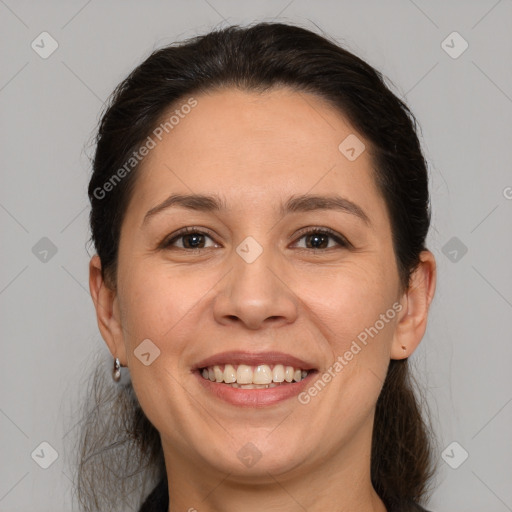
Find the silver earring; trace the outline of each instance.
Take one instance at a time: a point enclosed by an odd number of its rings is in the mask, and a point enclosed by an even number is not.
[[[121,367],[119,358],[116,357],[114,360],[113,379],[115,382],[119,382],[121,375],[120,369]]]

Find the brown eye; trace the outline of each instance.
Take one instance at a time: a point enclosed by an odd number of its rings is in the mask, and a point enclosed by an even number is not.
[[[304,232],[299,238],[299,240],[306,239],[306,245],[305,249],[317,250],[322,249],[331,249],[337,246],[345,247],[349,247],[349,243],[346,239],[335,232],[324,228],[325,229],[315,229]],[[333,240],[336,244],[329,246],[329,239]]]
[[[190,249],[203,248],[204,244],[205,235],[198,233],[191,234],[187,234],[180,237],[183,241],[184,248]]]
[[[194,228],[185,228],[162,243],[161,248],[168,249],[176,248],[186,250],[202,249],[206,248],[205,243],[206,239],[214,240],[209,235],[204,232]],[[178,245],[175,243],[179,242]]]

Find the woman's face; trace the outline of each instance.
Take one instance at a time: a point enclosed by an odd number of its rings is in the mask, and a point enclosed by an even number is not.
[[[336,110],[315,96],[282,88],[261,94],[230,89],[195,96],[196,105],[158,142],[145,159],[121,229],[116,290],[107,338],[112,353],[129,367],[133,386],[144,412],[160,433],[170,474],[174,464],[216,471],[241,480],[300,474],[339,462],[369,460],[374,409],[390,360],[410,356],[424,331],[411,335],[399,330],[407,315],[407,295],[401,295],[387,209],[372,177],[372,163],[364,140]],[[235,379],[239,382],[273,382],[270,387],[243,388],[221,381]],[[165,205],[173,195],[190,196]],[[410,341],[406,353],[401,350],[404,340]],[[179,232],[189,227],[189,235]]]

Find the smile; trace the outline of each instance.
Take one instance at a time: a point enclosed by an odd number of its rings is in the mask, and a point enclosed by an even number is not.
[[[297,397],[310,383],[318,371],[315,363],[281,352],[264,352],[254,353],[243,351],[228,351],[211,356],[199,362],[193,367],[192,371],[202,388],[213,400],[241,407],[249,407],[258,408],[270,406]]]
[[[261,364],[253,366],[242,364],[226,364],[209,366],[199,370],[203,378],[212,382],[222,383],[234,388],[249,389],[263,389],[276,387],[286,383],[299,382],[308,376],[308,371],[291,366],[287,366],[280,364]]]

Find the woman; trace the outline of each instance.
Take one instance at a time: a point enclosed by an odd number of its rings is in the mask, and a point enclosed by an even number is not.
[[[128,491],[115,485],[138,475],[147,475],[135,492],[145,499],[148,479],[154,488],[139,510],[178,511],[422,511],[427,498],[429,478],[434,474],[433,440],[412,387],[407,360],[423,338],[436,280],[435,259],[424,245],[430,221],[427,169],[411,112],[385,85],[381,74],[347,50],[303,28],[279,23],[260,23],[248,28],[231,27],[155,51],[118,86],[100,123],[89,194],[92,207],[90,222],[96,252],[90,263],[90,288],[102,337],[114,359],[114,380],[119,381],[122,367],[129,367],[130,379],[119,387],[108,418],[89,419],[82,433],[78,492],[84,510],[99,510],[102,494],[112,506],[124,499]],[[101,402],[100,374],[96,373],[94,400]],[[126,457],[124,473],[110,467]],[[114,450],[124,446],[123,457]]]

